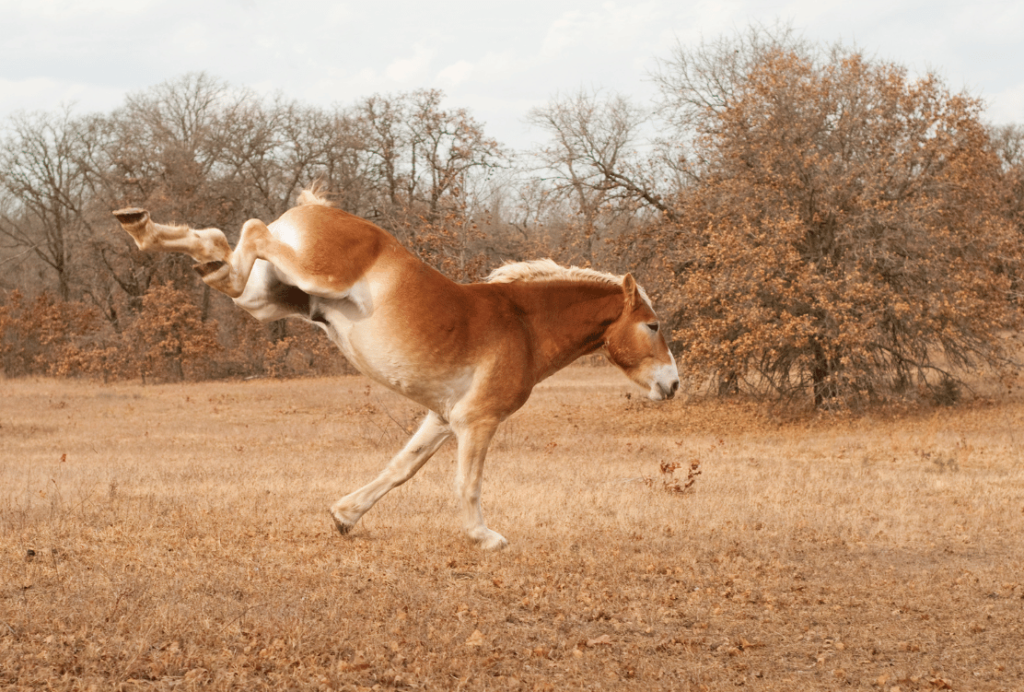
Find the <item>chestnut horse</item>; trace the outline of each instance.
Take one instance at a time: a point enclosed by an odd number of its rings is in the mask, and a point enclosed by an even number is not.
[[[383,230],[365,220],[333,208],[315,189],[302,192],[298,204],[268,226],[256,219],[246,222],[233,252],[221,230],[156,224],[143,209],[124,209],[113,213],[141,250],[183,252],[197,261],[196,270],[207,284],[233,298],[237,305],[264,322],[295,316],[319,325],[356,368],[371,378],[425,406],[429,411],[417,432],[374,481],[335,502],[329,512],[343,535],[387,492],[410,479],[450,436],[458,440],[457,486],[468,536],[486,550],[504,547],[507,539],[485,526],[480,503],[483,461],[498,424],[526,403],[534,385],[583,355],[601,351],[656,401],[673,397],[679,384],[676,365],[647,296],[628,273],[621,278],[585,269],[561,267],[550,260],[508,264],[494,271],[485,283],[460,286],[425,264]]]

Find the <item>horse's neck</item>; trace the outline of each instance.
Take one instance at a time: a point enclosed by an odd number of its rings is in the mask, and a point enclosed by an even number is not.
[[[623,306],[622,289],[616,285],[593,282],[552,282],[548,284],[539,282],[528,286],[533,287],[533,302],[524,311],[537,341],[534,345],[538,379],[543,379],[582,356],[596,351],[603,346],[605,331],[620,316]]]

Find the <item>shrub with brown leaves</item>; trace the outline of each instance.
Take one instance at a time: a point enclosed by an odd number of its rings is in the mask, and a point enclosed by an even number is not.
[[[746,386],[783,394],[809,391],[816,406],[832,406],[885,393],[943,386],[966,367],[1005,364],[1004,333],[1020,324],[1010,289],[1020,273],[1020,237],[1001,208],[1002,172],[982,118],[981,100],[948,90],[936,76],[911,77],[904,68],[838,49],[821,57],[798,45],[773,45],[753,51],[745,68],[731,73],[724,101],[693,110],[696,133],[692,171],[697,181],[681,203],[680,221],[657,240],[676,251],[680,313],[675,337],[682,345],[682,368],[715,377],[726,391]]]

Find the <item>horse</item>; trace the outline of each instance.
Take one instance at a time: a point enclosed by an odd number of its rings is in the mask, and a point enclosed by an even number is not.
[[[466,534],[484,550],[504,548],[508,540],[485,524],[481,506],[482,471],[488,446],[499,424],[524,405],[536,384],[584,355],[601,352],[656,401],[672,398],[679,385],[677,368],[649,298],[630,273],[620,277],[584,268],[560,266],[548,259],[500,266],[483,283],[457,284],[420,260],[387,232],[368,221],[334,207],[316,186],[301,192],[296,204],[268,226],[256,218],[246,221],[233,251],[221,229],[155,224],[145,209],[127,208],[112,213],[142,251],[184,252],[196,261],[194,268],[205,283],[232,298],[235,304],[263,322],[294,316],[318,325],[361,373],[424,406],[428,411],[417,431],[374,480],[335,502],[329,511],[340,534],[348,534],[365,512],[391,490],[409,480],[450,437],[458,440],[456,485]]]

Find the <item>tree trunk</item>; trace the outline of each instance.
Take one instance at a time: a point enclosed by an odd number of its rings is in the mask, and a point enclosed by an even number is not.
[[[837,383],[834,377],[836,364],[836,359],[828,356],[820,343],[815,342],[813,349],[812,386],[815,409],[822,408],[838,396],[838,390]]]

